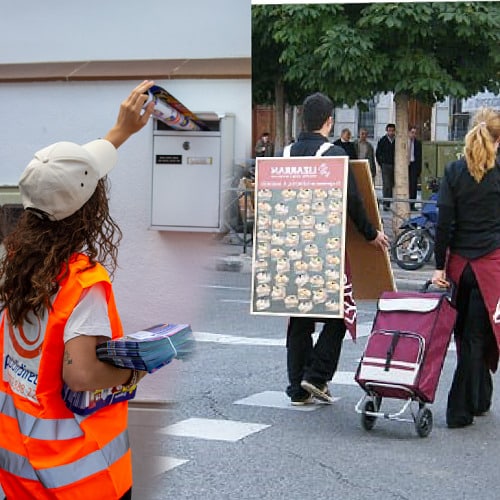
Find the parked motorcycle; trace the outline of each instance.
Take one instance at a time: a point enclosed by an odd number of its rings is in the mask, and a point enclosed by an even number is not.
[[[434,251],[435,234],[438,212],[436,201],[438,197],[439,183],[436,179],[429,183],[428,187],[432,193],[428,202],[423,202],[420,215],[411,217],[403,222],[400,227],[401,231],[391,248],[392,257],[400,268],[407,270],[415,270],[420,268],[431,259]]]

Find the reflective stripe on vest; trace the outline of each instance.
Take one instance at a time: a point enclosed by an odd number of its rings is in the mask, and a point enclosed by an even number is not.
[[[128,432],[124,431],[114,439],[101,449],[71,463],[47,469],[40,469],[36,471],[29,462],[26,457],[9,451],[4,449],[0,455],[0,467],[10,473],[23,479],[40,481],[47,488],[57,488],[65,486],[105,470],[128,452],[129,448]]]
[[[14,475],[25,479],[38,481],[39,479],[34,469],[27,459],[26,457],[15,453],[5,449],[2,449],[2,453],[0,455],[0,468]]]
[[[84,434],[78,423],[74,418],[54,419],[40,419],[15,408],[12,397],[6,393],[0,392],[0,413],[16,419],[18,422],[21,434],[28,437],[43,440],[66,440],[80,437]]]

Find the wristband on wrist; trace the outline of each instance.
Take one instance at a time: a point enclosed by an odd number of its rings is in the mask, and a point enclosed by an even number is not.
[[[122,386],[126,389],[131,389],[136,386],[139,380],[139,374],[138,370],[134,369],[133,368],[130,377],[126,383]]]

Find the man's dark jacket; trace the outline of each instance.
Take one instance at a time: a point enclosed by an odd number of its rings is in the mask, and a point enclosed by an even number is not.
[[[379,165],[385,164],[394,165],[395,163],[395,139],[391,142],[385,134],[383,137],[379,139],[376,150],[376,158]]]
[[[377,235],[377,231],[369,221],[367,217],[362,199],[359,194],[357,187],[355,178],[350,169],[348,169],[347,202],[347,212],[361,234],[369,241],[375,239]],[[318,133],[308,132],[302,132],[299,136],[298,141],[291,146],[290,156],[314,156],[319,148],[324,142],[328,142],[327,138]],[[322,156],[346,156],[345,150],[333,144]]]
[[[344,143],[341,139],[337,139],[337,140],[333,142],[333,144],[342,148],[349,157],[350,160],[354,160],[357,159],[357,155],[355,147],[353,142],[348,141]]]

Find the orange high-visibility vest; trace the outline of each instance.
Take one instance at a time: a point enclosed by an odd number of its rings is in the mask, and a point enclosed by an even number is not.
[[[79,300],[83,290],[99,282],[105,286],[113,339],[122,335],[122,326],[118,315],[108,274],[100,264],[88,269],[89,263],[88,257],[76,253],[70,260],[68,276],[64,278],[49,315],[42,346],[36,390],[37,403],[14,393],[4,376],[6,362],[4,348],[4,335],[8,335],[8,321],[4,311],[0,326],[0,351],[2,363],[0,386],[0,482],[8,500],[57,499],[65,500],[90,499],[102,499],[111,500],[120,498],[132,487],[132,469],[127,427],[128,402],[122,402],[105,407],[88,416],[77,416],[66,407],[61,394],[63,386],[62,374],[64,346],[63,336],[65,324]]]

